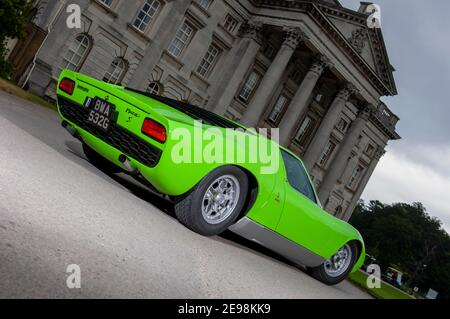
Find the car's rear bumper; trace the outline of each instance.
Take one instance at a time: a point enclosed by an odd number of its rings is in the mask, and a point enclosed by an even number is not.
[[[81,129],[92,135],[117,150],[122,154],[148,167],[155,167],[158,163],[162,154],[162,150],[147,142],[135,134],[119,125],[116,123],[112,122],[108,131],[108,133],[88,123],[87,121],[89,110],[82,106],[62,97],[58,97],[58,106],[61,116],[66,120],[78,127],[78,130]]]

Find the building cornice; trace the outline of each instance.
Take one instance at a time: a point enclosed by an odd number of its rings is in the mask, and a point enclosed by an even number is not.
[[[400,140],[401,136],[396,132],[396,125],[399,120],[399,118],[393,113],[389,109],[385,104],[381,102],[375,109],[371,114],[369,120],[379,129],[387,136],[392,140]]]

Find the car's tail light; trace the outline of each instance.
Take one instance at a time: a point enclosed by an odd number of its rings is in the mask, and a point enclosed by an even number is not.
[[[146,135],[158,141],[159,142],[164,143],[166,140],[166,130],[164,126],[157,122],[151,119],[147,118],[146,118],[143,123],[141,131]]]
[[[70,95],[72,95],[74,91],[75,87],[75,83],[74,81],[67,78],[65,78],[60,81],[59,88],[64,92]]]

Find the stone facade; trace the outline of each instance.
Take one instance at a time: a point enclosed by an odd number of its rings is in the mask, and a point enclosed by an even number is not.
[[[381,30],[367,28],[364,2],[359,11],[348,10],[333,0],[298,1],[238,0],[72,0],[82,8],[82,29],[70,29],[66,27],[67,13],[57,0],[39,2],[40,7],[34,22],[41,30],[50,30],[37,54],[36,63],[28,68],[29,73],[21,76],[31,91],[54,99],[55,82],[62,67],[68,67],[97,78],[156,93],[195,104],[251,126],[266,127],[280,127],[281,142],[303,158],[317,188],[326,211],[348,221],[389,140],[400,138],[394,130],[398,119],[379,98],[397,93]]]

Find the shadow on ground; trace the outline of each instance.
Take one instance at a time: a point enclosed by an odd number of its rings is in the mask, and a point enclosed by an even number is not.
[[[83,153],[81,144],[76,141],[66,141],[67,151],[79,158],[85,161],[94,169],[98,170],[97,175],[102,175],[104,174],[119,184],[124,187],[141,200],[145,201],[154,206],[172,218],[176,219],[173,203],[163,198],[132,177],[124,173],[112,174],[102,171],[89,162],[85,157]],[[270,257],[280,263],[287,264],[293,267],[296,267],[292,262],[272,251],[256,243],[241,237],[230,231],[226,231],[222,235],[206,238],[204,240],[217,240],[234,246],[239,249],[244,249],[250,252],[266,257]],[[304,272],[306,270],[301,267],[296,268]]]

